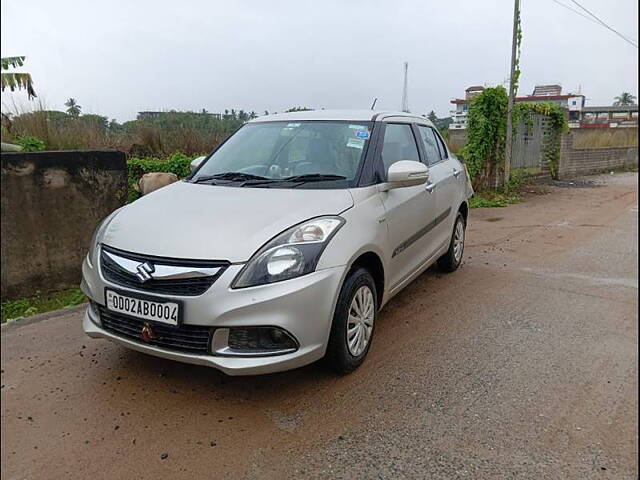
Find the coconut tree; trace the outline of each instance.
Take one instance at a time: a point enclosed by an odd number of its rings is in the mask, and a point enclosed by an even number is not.
[[[65,103],[64,105],[68,107],[66,111],[69,115],[73,117],[77,117],[80,115],[81,109],[82,108],[77,102],[74,98],[69,98]]]
[[[614,98],[614,105],[617,106],[623,106],[634,105],[636,102],[636,96],[633,95],[627,92],[623,92],[622,94]]]
[[[20,67],[24,64],[25,56],[18,56],[14,57],[1,57],[1,90],[3,91],[8,87],[11,91],[20,90],[26,90],[29,99],[36,97],[36,94],[33,85],[32,77],[29,73],[17,72],[4,72],[12,68]]]

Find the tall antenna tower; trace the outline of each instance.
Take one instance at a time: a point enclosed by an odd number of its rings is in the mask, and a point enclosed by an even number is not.
[[[404,61],[404,78],[402,98],[401,107],[401,111],[409,113],[408,100],[408,62]]]

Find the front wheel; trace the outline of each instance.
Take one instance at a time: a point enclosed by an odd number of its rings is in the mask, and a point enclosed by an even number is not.
[[[363,362],[369,350],[374,332],[374,327],[377,314],[377,300],[375,284],[370,272],[363,268],[357,268],[348,275],[341,289],[337,303],[326,353],[325,360],[331,368],[340,373],[348,373],[359,367]]]
[[[458,269],[462,261],[464,249],[465,233],[466,223],[462,213],[458,212],[454,226],[449,248],[445,254],[438,259],[438,266],[445,272],[452,272]]]

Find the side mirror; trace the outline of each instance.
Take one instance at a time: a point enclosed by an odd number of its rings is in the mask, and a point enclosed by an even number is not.
[[[205,156],[201,156],[192,160],[190,164],[190,170],[192,174],[200,165],[206,157]]]
[[[427,166],[420,162],[411,160],[403,160],[393,163],[388,170],[388,178],[385,190],[389,190],[398,188],[414,186],[424,184],[429,179],[429,171]]]

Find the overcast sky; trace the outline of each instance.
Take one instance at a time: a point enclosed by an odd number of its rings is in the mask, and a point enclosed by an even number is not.
[[[378,97],[378,108],[400,109],[403,62],[409,61],[409,106],[414,113],[435,110],[439,116],[449,116],[451,98],[463,96],[465,87],[476,84],[493,85],[504,82],[509,72],[513,6],[512,0],[384,1],[309,0],[179,1],[137,1],[1,0],[1,52],[2,56],[26,55],[28,60],[23,70],[31,72],[39,95],[49,109],[63,109],[66,98],[75,97],[86,113],[98,113],[122,121],[133,119],[138,111],[167,109],[221,111],[227,108],[279,111],[295,105],[319,108],[369,108],[374,97]],[[590,105],[607,105],[623,90],[638,95],[638,50],[607,30],[549,0],[522,0],[522,74],[519,94],[530,94],[535,84],[560,83],[565,91],[584,92]],[[581,4],[628,37],[638,40],[638,0],[580,0]],[[13,96],[3,93],[3,105],[10,103]],[[571,0],[557,0],[577,9]]]

